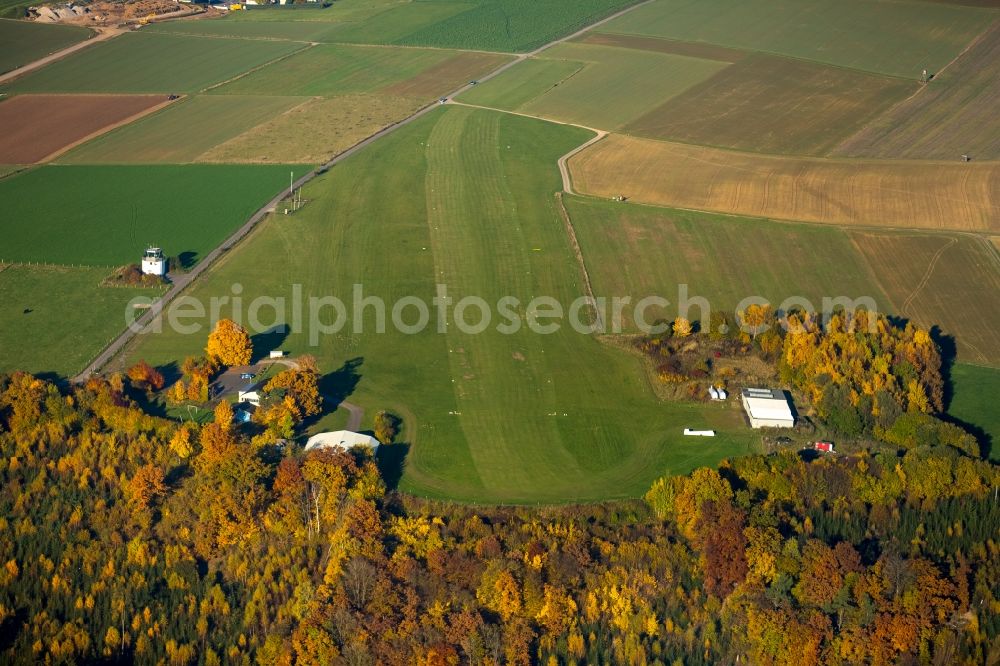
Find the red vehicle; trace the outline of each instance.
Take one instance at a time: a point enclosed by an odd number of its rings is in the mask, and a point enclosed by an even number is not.
[[[832,442],[822,441],[817,441],[819,442],[814,442],[813,446],[814,450],[821,452],[828,453],[835,453],[834,449],[834,445]]]

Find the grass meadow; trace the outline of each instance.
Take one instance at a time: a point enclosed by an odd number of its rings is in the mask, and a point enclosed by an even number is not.
[[[117,266],[137,261],[148,244],[161,245],[168,256],[186,255],[193,263],[216,246],[288,182],[290,166],[169,165],[115,166],[45,166],[0,179],[0,200],[4,201],[5,214],[0,221],[4,242],[0,250],[0,262],[37,262],[99,266]],[[304,174],[304,167],[294,167],[297,176]]]
[[[652,294],[668,298],[673,304],[662,316],[677,317],[678,285],[688,285],[688,295],[705,297],[713,309],[727,312],[732,322],[738,302],[750,296],[762,296],[775,305],[790,297],[804,297],[820,309],[823,297],[872,297],[883,311],[890,305],[849,236],[841,229],[816,225],[778,223],[773,221],[633,205],[581,197],[564,197],[596,293],[607,295],[628,294],[636,300]],[[705,316],[694,309],[693,317]]]
[[[78,92],[191,93],[234,77],[250,69],[301,49],[304,45],[290,42],[199,37],[138,32],[124,34],[19,78],[5,86],[0,86],[0,91],[18,92]]]
[[[995,461],[1000,461],[1000,413],[995,406],[995,397],[1000,389],[1000,369],[964,364],[955,364],[950,371],[952,397],[947,411],[950,416],[979,430],[978,436],[989,445],[989,457]]]
[[[603,26],[602,31],[693,41],[771,53],[912,79],[920,79],[923,68],[933,73],[947,64],[1000,14],[994,9],[962,6],[957,4],[918,2],[872,2],[865,0],[721,0],[709,3],[701,0],[657,0]]]
[[[138,121],[119,128],[86,143],[59,158],[60,163],[75,164],[184,163],[195,161],[204,153],[256,126],[264,123],[296,106],[308,102],[308,98],[281,97],[198,95],[177,102],[162,110]]]
[[[78,26],[58,25],[49,25],[25,21],[12,20],[0,18],[0,74],[7,72],[34,61],[49,54],[89,38],[92,34],[90,30]],[[4,3],[0,1],[0,12]]]
[[[313,347],[306,332],[292,331],[281,347],[293,353],[315,353],[328,376],[324,381],[330,391],[347,393],[369,413],[386,407],[404,417],[411,446],[401,484],[407,491],[443,498],[498,502],[544,502],[636,496],[662,472],[680,472],[752,449],[755,437],[743,427],[738,410],[711,405],[663,404],[656,399],[636,358],[568,329],[546,336],[523,329],[509,336],[491,328],[481,335],[466,335],[453,324],[439,334],[434,325],[418,334],[355,334],[349,323],[346,330],[322,336]],[[365,295],[379,295],[390,303],[411,294],[431,302],[437,283],[445,283],[456,300],[472,293],[494,302],[502,295],[514,295],[525,304],[536,295],[549,294],[566,304],[582,294],[573,257],[553,197],[561,182],[554,161],[590,135],[582,130],[499,113],[454,107],[436,111],[353,157],[306,187],[307,206],[295,216],[270,220],[191,291],[202,299],[230,293],[233,282],[242,283],[244,303],[256,295],[293,297],[289,285],[302,284],[302,297],[337,295],[349,300],[352,285],[362,283]],[[129,356],[167,364],[202,348],[206,331],[186,335],[169,331],[140,338]],[[716,428],[721,436],[711,440],[681,436],[686,426]],[[361,317],[373,327],[376,314],[369,310]]]
[[[112,288],[98,286],[110,271],[100,268],[79,268],[13,265],[0,267],[0,373],[19,369],[37,373],[55,373],[65,376],[74,374],[84,367],[104,346],[124,328],[126,307],[130,299],[138,295],[154,296],[160,292],[154,289]]]

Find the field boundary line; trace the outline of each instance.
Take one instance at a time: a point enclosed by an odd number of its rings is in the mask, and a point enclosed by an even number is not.
[[[437,102],[431,102],[407,117],[389,125],[334,156],[317,168],[307,172],[287,188],[283,188],[261,207],[240,227],[218,246],[209,252],[189,271],[177,276],[172,286],[129,326],[114,338],[71,380],[75,383],[84,383],[123,351],[136,335],[143,333],[159,318],[165,307],[214,264],[219,257],[233,248],[253,231],[262,220],[275,211],[282,200],[318,176],[382,138],[430,113],[441,105]],[[528,54],[521,54],[479,78],[478,82],[483,83],[501,74],[529,57],[557,44],[564,42],[655,0],[647,1],[632,5],[591,25],[549,43]],[[445,97],[448,101],[453,97],[472,88],[474,84],[466,83]],[[314,47],[311,45],[253,69],[255,70]]]
[[[82,41],[48,55],[10,71],[0,75],[0,84],[8,82],[45,66],[62,58],[94,44],[107,40],[130,31],[126,29],[93,27],[88,29],[94,30],[97,34]]]
[[[564,192],[555,192],[555,197],[560,216],[564,224],[571,247],[583,279],[583,284],[586,296],[590,299],[595,318],[595,322],[599,330],[605,330],[600,309],[597,304],[589,274],[581,248],[579,244],[572,220],[564,204],[563,197]]]
[[[214,89],[236,81],[269,66],[280,62],[286,59],[305,52],[319,45],[319,43],[313,42],[309,42],[303,47],[256,66],[252,68],[223,81],[208,86],[196,92],[206,93]]]
[[[155,113],[187,97],[186,93],[172,99],[167,98],[158,104],[138,112],[128,117],[97,130],[75,141],[60,148],[36,162],[36,164],[48,162],[91,140]]]

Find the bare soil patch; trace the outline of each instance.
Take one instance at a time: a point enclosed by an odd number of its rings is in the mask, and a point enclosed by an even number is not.
[[[20,95],[0,103],[0,125],[4,130],[0,135],[0,163],[27,164],[45,161],[84,141],[146,114],[169,102],[166,95]]]
[[[433,98],[447,93],[485,73],[495,69],[512,58],[498,54],[463,52],[439,63],[410,78],[383,88],[381,92],[389,95],[406,97]]]

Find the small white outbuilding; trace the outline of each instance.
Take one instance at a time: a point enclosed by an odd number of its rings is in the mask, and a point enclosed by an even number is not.
[[[372,436],[345,430],[320,433],[311,437],[306,443],[305,451],[324,448],[337,449],[347,451],[355,447],[364,447],[370,449],[373,455],[377,452],[380,442]]]
[[[794,417],[788,400],[784,392],[778,389],[752,388],[744,388],[741,393],[741,401],[750,421],[752,428],[770,427],[779,428],[789,428],[794,426]]]

